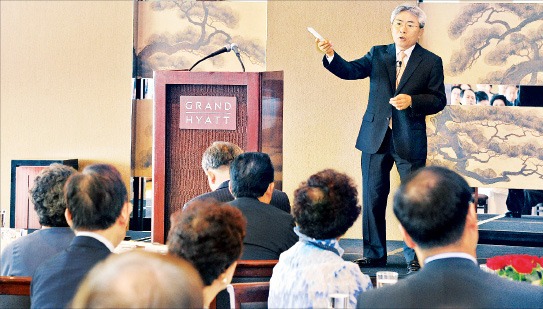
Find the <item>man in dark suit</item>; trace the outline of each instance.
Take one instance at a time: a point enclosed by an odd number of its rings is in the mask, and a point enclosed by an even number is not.
[[[234,159],[230,166],[230,189],[236,200],[228,203],[240,209],[247,220],[247,224],[242,259],[247,260],[277,260],[282,252],[288,249],[299,240],[293,229],[295,225],[293,216],[269,205],[274,187],[274,169],[269,156],[263,153],[250,152],[241,154]]]
[[[426,16],[418,6],[402,5],[395,8],[391,15],[391,28],[394,44],[375,46],[362,58],[349,62],[336,53],[328,40],[316,40],[318,48],[326,54],[322,64],[331,72],[340,78],[350,80],[370,78],[370,87],[369,100],[356,143],[356,148],[362,151],[363,217],[363,232],[364,258],[355,261],[362,267],[376,267],[386,265],[387,258],[385,213],[390,186],[390,172],[394,163],[402,180],[411,172],[425,165],[427,153],[427,144],[425,116],[441,111],[446,104],[443,69],[441,58],[420,46],[417,41],[423,35]],[[419,267],[414,251],[404,246],[404,253],[409,271],[416,271]]]
[[[67,222],[75,232],[76,236],[68,248],[40,265],[34,274],[31,286],[31,304],[33,308],[65,308],[69,303],[74,295],[79,284],[94,265],[107,257],[124,238],[132,209],[132,205],[128,202],[127,191],[120,174],[113,166],[104,164],[86,166],[82,173],[76,173],[69,178],[66,184],[64,193],[66,198],[67,208],[65,214]]]
[[[235,200],[229,189],[230,173],[230,163],[240,154],[244,151],[238,146],[232,143],[220,141],[216,141],[205,150],[202,159],[202,167],[207,177],[209,186],[213,191],[201,195],[194,198],[185,204],[184,208],[190,203],[197,200],[202,200],[212,198],[221,202],[227,202]],[[290,202],[286,193],[278,190],[274,190],[270,204],[290,214]]]
[[[471,189],[465,180],[458,174],[445,168],[433,166],[421,169],[406,178],[400,187],[394,198],[394,213],[400,222],[402,234],[406,243],[415,250],[422,265],[421,271],[404,279],[400,279],[396,284],[363,293],[358,298],[357,308],[429,308],[543,308],[543,287],[533,286],[527,283],[510,281],[480,269],[476,260],[476,251],[478,239],[477,216],[475,206],[471,201]]]

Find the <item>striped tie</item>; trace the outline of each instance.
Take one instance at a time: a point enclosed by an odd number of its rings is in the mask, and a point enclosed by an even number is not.
[[[402,49],[399,54],[400,62],[398,66],[397,67],[396,88],[397,88],[400,81],[403,73],[405,69],[406,64],[404,62],[406,55]]]

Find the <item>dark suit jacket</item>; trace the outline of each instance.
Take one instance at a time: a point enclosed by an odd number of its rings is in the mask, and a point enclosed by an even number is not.
[[[264,260],[266,259],[275,260],[279,259],[279,255],[288,249],[298,241],[298,237],[293,230],[294,226],[294,218],[290,215],[268,204],[263,203],[253,198],[242,197],[228,203],[240,209],[247,220],[246,235],[244,241],[244,247],[242,257],[243,260]]]
[[[385,287],[361,293],[358,299],[357,308],[466,308],[543,308],[543,287],[533,286],[524,282],[514,282],[480,270],[478,266],[470,260],[461,258],[447,258],[433,261],[424,266],[420,271],[404,279],[400,279],[395,285]]]
[[[225,181],[214,191],[203,194],[192,199],[184,205],[183,209],[190,203],[194,201],[207,199],[211,198],[216,200],[220,202],[229,202],[234,200],[233,196],[229,190],[229,181]],[[289,199],[286,193],[278,190],[274,190],[271,198],[270,204],[290,214],[291,207]]]
[[[383,141],[388,127],[390,117],[392,117],[392,135],[395,150],[402,159],[425,159],[427,154],[427,144],[425,116],[439,112],[446,106],[446,100],[442,60],[436,55],[416,44],[408,61],[397,90],[395,86],[396,74],[396,55],[395,44],[372,47],[370,51],[362,58],[347,63],[337,52],[330,64],[325,56],[322,63],[330,72],[343,79],[353,80],[370,77],[370,89],[368,105],[362,121],[355,148],[372,155],[377,152]],[[404,110],[397,110],[389,103],[389,99],[399,94],[409,94],[412,98],[412,106]]]
[[[76,236],[68,248],[40,265],[34,274],[31,286],[31,302],[32,308],[65,308],[75,294],[79,284],[93,266],[104,259],[111,254],[111,251],[101,242],[91,237],[83,236]]]

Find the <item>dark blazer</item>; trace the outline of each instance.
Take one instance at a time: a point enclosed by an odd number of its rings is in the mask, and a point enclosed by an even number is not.
[[[543,308],[543,287],[534,286],[524,282],[514,282],[480,270],[478,266],[470,260],[461,258],[448,258],[433,261],[427,264],[418,272],[398,281],[395,285],[385,287],[361,293],[358,299],[357,308],[484,308]]]
[[[216,200],[220,202],[229,202],[235,200],[229,189],[229,180],[224,182],[215,190],[211,192],[205,193],[192,199],[184,205],[183,209],[190,203],[194,201],[207,199],[211,198]],[[270,204],[288,213],[290,213],[291,208],[289,199],[286,193],[278,190],[274,190],[272,194],[272,198]]]
[[[17,239],[9,244],[2,252],[0,260],[1,262],[1,270],[0,274],[3,276],[28,276],[32,277],[35,271],[40,264],[54,256],[69,247],[70,244],[75,236],[72,230],[68,227],[53,227],[42,229],[35,231],[28,235]]]
[[[40,265],[34,274],[31,285],[31,304],[32,308],[65,308],[72,299],[76,292],[79,284],[93,266],[104,259],[111,254],[111,251],[101,242],[91,237],[83,236],[76,236],[68,248]]]
[[[392,117],[392,134],[395,150],[402,159],[425,159],[427,154],[427,144],[425,116],[439,112],[446,106],[446,100],[442,61],[440,57],[423,48],[417,43],[411,54],[397,90],[395,86],[396,74],[396,55],[395,44],[375,46],[362,58],[349,62],[336,53],[331,63],[324,57],[323,64],[330,72],[343,79],[352,80],[370,77],[370,92],[366,111],[363,118],[356,144],[356,148],[366,153],[373,154],[377,152],[383,141],[388,127],[390,117]],[[389,103],[389,99],[399,94],[409,94],[412,98],[412,106],[404,110],[397,110]]]
[[[290,215],[268,204],[263,203],[258,200],[253,198],[242,197],[228,203],[240,209],[247,220],[246,235],[244,241],[244,245],[242,257],[243,260],[264,260],[268,259],[273,260],[278,260],[280,254],[288,249],[298,241],[298,237],[293,230],[294,226],[294,218]]]

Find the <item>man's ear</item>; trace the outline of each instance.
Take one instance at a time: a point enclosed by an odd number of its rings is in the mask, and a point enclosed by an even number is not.
[[[230,179],[228,187],[230,192],[232,195],[232,196],[236,197],[235,196],[232,189],[232,182]]]
[[[66,208],[65,211],[65,218],[69,226],[71,227],[73,226],[73,222],[72,215],[68,208]]]
[[[411,237],[403,227],[400,223],[399,225],[398,225],[404,241],[408,247],[414,249],[416,246],[416,244]]]
[[[469,205],[466,221],[466,227],[474,228],[474,229],[478,230],[478,223],[477,218],[476,207],[474,203],[470,203],[470,207]]]
[[[128,201],[124,203],[124,204],[120,214],[118,218],[118,222],[123,226],[128,226],[130,219],[130,214],[131,214],[133,209],[133,205],[129,202]]]
[[[271,197],[272,195],[275,187],[275,183],[273,182],[271,182],[268,187],[267,192],[266,190],[266,194],[268,194],[271,199]]]
[[[205,173],[208,179],[208,182],[211,184],[215,184],[216,180],[216,176],[215,172],[210,169],[208,169]]]

